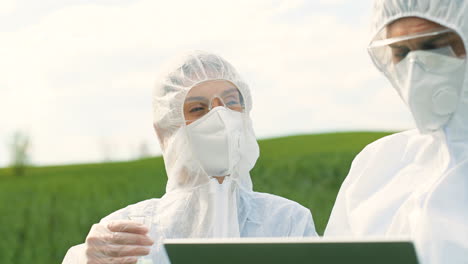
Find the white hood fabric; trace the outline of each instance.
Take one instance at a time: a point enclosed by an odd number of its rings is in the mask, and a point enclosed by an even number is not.
[[[362,237],[366,236],[387,237],[409,237],[414,240],[421,263],[468,263],[468,84],[465,69],[462,91],[454,113],[448,122],[440,129],[432,133],[422,134],[417,130],[409,131],[392,135],[379,140],[367,146],[353,161],[351,169],[340,190],[327,227],[325,232],[325,236],[345,236]],[[468,1],[462,0],[378,0],[375,5],[373,26],[375,35],[391,22],[403,17],[415,16],[436,22],[454,30],[461,36],[466,46],[468,35]]]
[[[168,177],[165,195],[159,199],[151,199],[132,205],[113,213],[100,221],[104,223],[114,220],[129,219],[142,216],[151,219],[150,237],[156,242],[151,253],[152,263],[168,263],[162,244],[164,238],[264,237],[292,237],[317,236],[310,211],[297,203],[274,195],[253,192],[252,183],[249,172],[254,166],[259,155],[259,151],[249,115],[252,105],[250,90],[232,65],[217,55],[201,51],[196,51],[184,55],[168,64],[165,71],[158,79],[153,100],[154,112],[154,125],[162,150]],[[205,173],[196,156],[193,152],[187,127],[183,114],[183,104],[186,96],[190,89],[198,84],[213,80],[227,80],[238,88],[244,98],[245,110],[242,114],[242,130],[239,143],[240,153],[231,175],[225,178],[222,184]],[[80,245],[70,249],[63,263],[82,263],[84,246]]]

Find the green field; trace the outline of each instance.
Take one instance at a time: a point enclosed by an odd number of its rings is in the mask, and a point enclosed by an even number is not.
[[[0,264],[50,263],[61,263],[66,250],[72,245],[82,243],[88,232],[91,225],[110,213],[129,204],[153,197],[160,197],[165,191],[166,177],[162,158],[157,157],[137,161],[48,167],[29,168],[23,177],[12,177],[7,169],[0,169],[0,233],[3,237],[0,241]],[[342,181],[348,172],[352,159],[367,144],[390,133],[334,133],[327,134],[296,136],[264,140],[260,141],[261,157],[251,174],[254,184],[254,190],[276,194],[294,200],[311,209],[319,234],[323,232],[335,198]]]

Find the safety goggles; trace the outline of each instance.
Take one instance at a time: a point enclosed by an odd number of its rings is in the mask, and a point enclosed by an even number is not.
[[[224,107],[233,111],[244,112],[245,106],[243,96],[237,87],[228,81],[220,80],[215,80],[213,81],[205,82],[191,88],[186,96],[183,107],[186,124],[189,124],[201,118],[214,108],[219,106]]]
[[[463,41],[455,31],[444,27],[440,27],[432,30],[401,36],[391,38],[387,38],[388,33],[386,29],[382,30],[371,43],[368,48],[372,58],[379,69],[387,73],[393,71],[394,66],[406,58],[410,52],[421,50],[428,52],[450,57],[462,59],[466,59],[466,53]],[[425,69],[429,71],[441,73],[452,70],[438,60],[433,60],[431,56],[422,56],[419,62]],[[460,60],[462,64],[465,60]]]

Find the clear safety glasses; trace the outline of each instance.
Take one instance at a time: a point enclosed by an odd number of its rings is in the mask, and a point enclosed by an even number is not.
[[[195,121],[206,115],[209,111],[218,106],[222,106],[234,111],[243,112],[245,108],[243,96],[237,87],[228,81],[220,80],[213,81],[205,82],[193,87],[186,96],[183,109],[184,111],[184,117],[187,124]]]
[[[463,40],[455,31],[444,27],[440,27],[435,29],[418,33],[390,38],[387,38],[389,34],[386,29],[382,30],[372,42],[368,48],[370,54],[375,63],[380,70],[388,73],[393,71],[393,67],[401,61],[406,58],[409,53],[413,51],[422,50],[455,58],[466,59],[466,53]],[[452,70],[438,60],[434,60],[432,56],[427,56],[420,59],[420,63],[425,69],[429,71],[441,73]],[[464,59],[459,61],[464,64]]]

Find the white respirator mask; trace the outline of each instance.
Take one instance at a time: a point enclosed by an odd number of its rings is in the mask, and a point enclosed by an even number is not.
[[[210,176],[227,176],[232,174],[235,166],[239,163],[240,157],[240,140],[243,129],[243,122],[242,113],[234,111],[222,106],[219,106],[214,108],[201,118],[186,126],[191,148],[195,158],[197,158],[203,170]]]
[[[401,97],[408,106],[412,114],[418,129],[421,133],[428,133],[436,131],[445,125],[450,119],[457,107],[463,85],[465,70],[465,59],[457,58],[450,47],[446,47],[440,49],[427,51],[419,50],[410,52],[404,59],[394,66],[394,78],[397,90]]]

